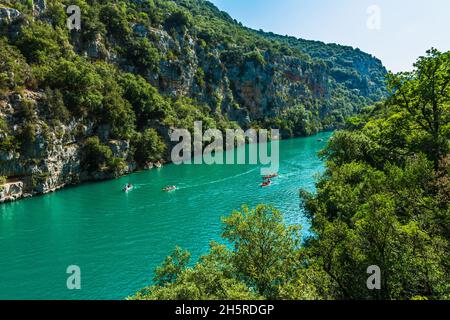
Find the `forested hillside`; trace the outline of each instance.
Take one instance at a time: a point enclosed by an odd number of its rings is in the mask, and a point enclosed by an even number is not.
[[[1,0],[0,6],[0,175],[10,183],[0,201],[49,192],[69,184],[115,177],[168,158],[170,128],[191,128],[195,120],[202,120],[208,128],[280,128],[284,137],[303,136],[343,126],[345,119],[365,106],[381,99],[387,94],[383,81],[386,71],[378,59],[351,48],[289,38],[262,33],[246,28],[208,2],[201,0],[137,0],[131,1],[69,0],[46,0],[27,1]],[[78,5],[81,9],[81,30],[69,30],[66,25],[67,15],[64,5]]]
[[[312,225],[313,234],[302,244],[300,226],[286,226],[281,212],[267,205],[261,205],[254,209],[244,208],[223,219],[223,244],[211,244],[211,250],[193,266],[189,267],[189,253],[179,248],[156,269],[153,285],[137,293],[132,299],[328,299],[375,299],[386,300],[434,299],[439,300],[450,299],[450,223],[450,52],[446,53],[430,50],[425,56],[418,59],[413,72],[389,75],[389,87],[393,95],[387,100],[366,108],[357,116],[352,118],[345,129],[335,133],[322,155],[327,161],[327,170],[317,183],[317,193],[301,192],[305,212]],[[380,286],[374,291],[367,284],[375,265],[380,272]]]

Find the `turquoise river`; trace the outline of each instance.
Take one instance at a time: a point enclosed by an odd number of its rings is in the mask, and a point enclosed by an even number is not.
[[[209,241],[220,240],[221,226],[220,218],[245,204],[253,206],[259,203],[272,204],[282,211],[288,224],[302,224],[304,234],[308,233],[308,222],[303,215],[300,207],[299,188],[313,191],[317,174],[323,171],[324,166],[317,154],[325,145],[332,133],[323,133],[313,137],[280,141],[280,175],[269,188],[261,188],[260,165],[169,165],[162,168],[130,175],[117,180],[87,184],[69,188],[47,195],[0,205],[0,299],[123,299],[151,283],[153,270],[177,245],[192,252],[194,261],[208,250]],[[81,290],[68,290],[66,283],[68,276],[66,270],[69,265],[78,265],[81,270]],[[128,194],[121,192],[122,186],[129,182],[137,187]],[[165,193],[160,190],[167,185],[177,185],[180,189],[171,193]]]

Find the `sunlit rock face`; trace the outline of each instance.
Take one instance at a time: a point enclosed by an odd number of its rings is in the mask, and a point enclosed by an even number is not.
[[[15,21],[17,19],[21,16],[21,14],[18,10],[11,8],[1,7],[0,5],[0,24],[3,23],[8,24]]]

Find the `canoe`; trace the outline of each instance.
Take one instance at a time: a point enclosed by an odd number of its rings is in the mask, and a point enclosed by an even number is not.
[[[123,192],[127,192],[126,193],[130,191],[134,188],[133,186],[129,187],[128,186],[124,188],[123,187]]]
[[[263,176],[263,179],[266,180],[271,179],[279,176],[277,175],[279,174],[273,174],[269,175]]]

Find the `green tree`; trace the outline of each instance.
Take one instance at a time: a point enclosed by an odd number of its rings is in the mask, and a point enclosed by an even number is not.
[[[8,44],[6,40],[0,37],[0,89],[6,89],[4,88],[12,89],[17,86],[22,86],[26,84],[26,82],[31,80],[31,69],[27,64],[24,57],[21,54],[16,48]]]
[[[66,107],[64,103],[64,98],[60,90],[56,89],[57,90],[52,90],[47,87],[45,93],[44,99],[47,107],[48,117],[51,119],[60,121],[62,123],[66,123],[70,117],[70,113]]]
[[[164,154],[166,150],[166,146],[164,142],[155,129],[151,128],[145,130],[142,134],[138,134],[135,140],[135,159],[139,164],[144,165],[150,161],[158,161],[164,158]]]
[[[301,272],[300,243],[299,228],[294,226],[285,226],[280,212],[269,206],[259,205],[254,210],[244,206],[241,211],[234,211],[231,216],[223,219],[224,227],[223,238],[231,243],[232,247],[212,243],[209,253],[200,258],[194,267],[188,267],[190,254],[178,248],[155,271],[154,285],[140,291],[131,299],[189,299],[196,300],[235,299],[242,300],[267,298],[275,299],[279,298],[288,299],[294,297],[315,297],[315,291],[311,284]]]
[[[96,120],[101,123],[111,127],[110,133],[112,138],[121,138],[130,139],[134,131],[135,125],[135,115],[132,110],[131,106],[127,100],[122,97],[122,88],[112,79],[109,81],[105,79],[103,83],[101,107],[96,113]]]
[[[174,283],[177,279],[180,274],[185,270],[189,263],[191,254],[187,251],[183,251],[180,247],[176,247],[172,255],[168,256],[161,266],[157,267],[155,271],[154,283],[159,286],[163,286],[165,285]]]
[[[64,38],[63,32],[61,28],[54,29],[46,23],[39,21],[35,21],[21,28],[21,33],[16,43],[15,43],[22,53],[27,59],[28,62],[33,63],[46,63],[61,56],[62,50],[67,49],[68,44]]]
[[[193,268],[185,268],[180,272],[180,261],[176,261],[174,266],[172,261],[186,258],[187,253],[180,252],[175,254],[175,256],[182,255],[181,257],[167,259],[168,263],[163,264],[164,269],[169,271],[172,275],[176,275],[176,279],[172,278],[170,282],[162,286],[158,285],[145,288],[129,299],[142,300],[223,300],[227,299],[236,300],[254,300],[262,299],[243,283],[236,279],[230,277],[230,265],[226,262],[227,258],[227,250],[222,246],[216,245],[212,245],[210,253],[202,258]],[[157,276],[157,281],[161,282]]]
[[[165,27],[169,30],[173,28],[181,28],[185,27],[187,28],[191,26],[192,22],[192,18],[189,14],[189,13],[183,10],[179,10],[171,14],[165,21]]]
[[[109,160],[107,164],[109,168],[109,170],[113,175],[115,177],[119,177],[125,173],[127,168],[127,165],[124,159],[115,157],[114,157],[110,159]]]
[[[81,163],[83,168],[89,172],[93,172],[106,169],[108,165],[112,158],[112,153],[111,149],[107,146],[102,144],[97,136],[87,138],[84,143],[82,149],[82,156]]]
[[[251,210],[246,206],[240,211],[236,211],[230,216],[223,219],[225,227],[223,237],[233,244],[234,250],[232,262],[236,270],[238,279],[242,279],[249,287],[255,288],[260,295],[270,299],[277,298],[279,294],[279,287],[295,274],[299,261],[298,251],[300,244],[299,228],[294,226],[290,227],[285,226],[280,212],[269,206],[260,205]]]
[[[435,49],[427,50],[427,55],[419,58],[414,66],[414,71],[401,73],[395,75],[391,73],[389,76],[389,86],[393,94],[389,101],[392,105],[400,108],[407,113],[415,125],[416,129],[423,131],[426,135],[422,138],[425,139],[423,146],[429,145],[429,149],[424,150],[433,161],[436,171],[438,168],[440,158],[449,151],[449,147],[448,140],[450,137],[448,130],[444,131],[448,126],[450,119],[450,52],[442,53]]]
[[[119,83],[123,89],[124,94],[124,98],[130,102],[136,115],[136,124],[138,130],[142,130],[152,124],[152,122],[160,122],[165,118],[171,107],[167,99],[160,95],[156,89],[140,76],[127,73],[122,75],[119,79]]]
[[[127,56],[130,61],[135,65],[140,73],[144,75],[149,72],[158,73],[159,69],[159,62],[161,58],[158,50],[154,46],[148,39],[137,39],[132,41],[127,44]]]
[[[10,151],[15,149],[16,147],[16,143],[15,138],[12,134],[11,129],[8,122],[0,117],[0,148],[1,150]]]

